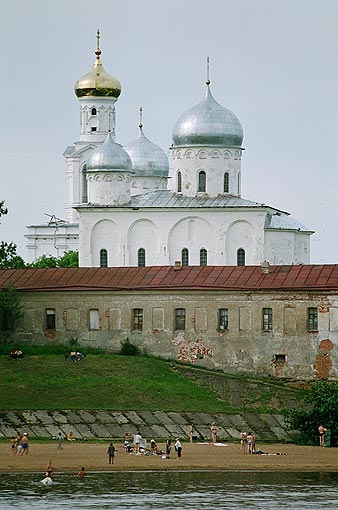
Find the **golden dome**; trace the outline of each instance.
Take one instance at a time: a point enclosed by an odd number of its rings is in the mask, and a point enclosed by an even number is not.
[[[99,45],[100,33],[98,29],[97,34],[97,47],[95,53],[96,59],[91,71],[77,81],[75,85],[75,92],[77,97],[82,97],[87,96],[91,97],[95,96],[100,97],[113,97],[118,98],[121,92],[121,84],[118,80],[105,71],[100,58],[101,52]]]

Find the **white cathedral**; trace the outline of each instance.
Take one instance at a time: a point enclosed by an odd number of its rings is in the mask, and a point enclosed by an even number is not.
[[[30,262],[44,254],[59,256],[69,250],[79,250],[79,266],[86,267],[173,265],[178,261],[183,265],[258,265],[265,261],[271,264],[308,264],[310,260],[310,236],[313,232],[285,212],[241,197],[241,166],[243,130],[237,117],[213,98],[208,78],[205,94],[199,103],[181,115],[173,129],[171,146],[173,189],[168,189],[169,163],[165,152],[144,135],[141,119],[137,139],[123,147],[115,141],[115,105],[121,92],[120,82],[105,71],[102,65],[98,31],[95,63],[90,72],[76,82],[75,92],[80,104],[80,140],[65,149],[64,155],[66,162],[66,190],[65,220],[51,219],[49,224],[27,226],[28,254]]]

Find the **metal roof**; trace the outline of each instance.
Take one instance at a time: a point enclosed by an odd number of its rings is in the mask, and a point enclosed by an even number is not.
[[[184,196],[169,190],[157,190],[145,194],[133,196],[130,203],[126,205],[130,207],[155,208],[224,208],[228,207],[232,208],[255,207],[270,207],[259,203],[231,195],[220,195],[213,197],[206,195],[190,197]]]
[[[269,274],[264,274],[261,266],[191,266],[181,267],[177,269],[172,266],[129,267],[93,268],[61,268],[0,270],[0,289],[6,288],[11,282],[19,291],[76,291],[80,290],[97,291],[150,291],[154,290],[161,291],[191,290],[248,291],[338,291],[338,264],[329,265],[297,265],[269,266]]]

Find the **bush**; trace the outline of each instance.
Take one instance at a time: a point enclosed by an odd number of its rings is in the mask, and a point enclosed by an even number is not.
[[[140,355],[140,351],[137,346],[133,345],[129,340],[130,339],[126,338],[125,339],[121,341],[121,348],[119,353],[120,355],[129,356],[135,356]]]

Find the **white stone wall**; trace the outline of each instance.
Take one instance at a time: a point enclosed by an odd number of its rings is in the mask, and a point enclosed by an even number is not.
[[[174,191],[177,191],[177,175],[180,170],[182,177],[182,195],[189,196],[196,196],[198,193],[198,174],[201,170],[206,172],[206,193],[210,196],[216,196],[219,194],[224,194],[224,173],[229,172],[229,189],[228,193],[237,196],[241,195],[240,185],[241,157],[242,150],[238,149],[203,147],[188,147],[186,148],[173,149],[172,153],[173,163],[173,173],[175,181],[175,186]]]
[[[186,247],[189,251],[189,265],[200,265],[199,253],[202,248],[206,249],[208,254],[208,265],[237,265],[237,250],[242,247],[246,252],[246,264],[260,264],[264,259],[264,225],[266,212],[253,210],[234,210],[228,211],[220,209],[208,210],[182,210],[176,209],[170,210],[160,209],[135,211],[131,209],[99,208],[91,209],[81,209],[80,238],[80,266],[95,266],[93,260],[98,260],[97,254],[104,246],[100,244],[95,246],[95,229],[97,224],[105,220],[103,224],[101,237],[106,240],[106,246],[113,246],[114,255],[109,253],[109,266],[137,266],[137,250],[143,247],[146,251],[146,265],[173,265],[176,260],[181,260],[181,250]]]

